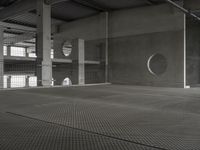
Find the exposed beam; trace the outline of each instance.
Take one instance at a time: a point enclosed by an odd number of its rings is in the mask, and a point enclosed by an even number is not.
[[[9,17],[13,17],[27,12],[32,10],[36,8],[36,1],[34,0],[22,0],[20,1],[15,3],[1,10],[0,11],[0,21],[2,21],[8,19]]]
[[[32,27],[30,27],[22,25],[11,23],[1,22],[0,20],[0,26],[1,26],[6,29],[10,28],[11,29],[15,29],[27,32],[36,32],[36,28]],[[57,33],[57,29],[58,30],[56,25],[52,25],[52,30],[51,28],[52,34]]]
[[[53,5],[57,3],[69,1],[71,0],[46,0],[46,4],[50,4]]]
[[[13,37],[4,38],[4,44],[13,45],[17,43],[22,42],[26,40],[30,40],[34,38],[35,34],[31,33],[23,33],[25,34],[15,36]]]
[[[155,2],[151,0],[147,0],[147,3],[151,5],[155,4]]]
[[[11,17],[14,17],[19,15],[33,10],[36,9],[36,0],[21,0],[21,1],[14,3],[11,5],[1,10],[0,11],[0,21],[6,20],[7,19]],[[68,0],[46,0],[46,3],[49,4],[53,5],[54,4],[65,1],[70,1]]]
[[[98,11],[108,11],[108,9],[101,5],[102,4],[97,3],[92,0],[70,0],[76,3],[89,8],[94,9]]]
[[[195,14],[193,13],[189,10],[188,10],[174,2],[175,1],[169,0],[164,0],[176,8],[180,10],[184,13],[198,20],[199,21],[200,21],[200,17],[199,17]]]
[[[35,32],[36,30],[36,28],[25,26],[11,23],[1,22],[0,20],[0,26],[3,26],[4,28],[8,28],[22,30],[26,31]]]

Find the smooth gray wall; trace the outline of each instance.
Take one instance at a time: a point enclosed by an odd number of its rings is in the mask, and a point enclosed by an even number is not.
[[[184,15],[180,12],[173,8],[167,5],[162,5],[153,7],[119,11],[111,13],[110,17],[109,28],[110,35],[109,44],[110,83],[127,84],[147,85],[156,86],[165,86],[184,87]],[[147,64],[149,58],[156,53],[161,54],[166,58],[167,62],[167,69],[165,73],[161,75],[157,76],[150,73],[148,69]]]
[[[183,31],[166,31],[166,32],[147,34],[140,35],[134,36],[123,37],[112,39],[110,41],[109,52],[110,76],[110,80],[112,83],[127,84],[145,85],[156,86],[168,86],[183,87],[184,83],[183,68],[184,64],[183,63]],[[158,53],[162,54],[166,59],[168,63],[166,72],[162,75],[156,76],[150,73],[147,66],[148,59],[154,54]]]

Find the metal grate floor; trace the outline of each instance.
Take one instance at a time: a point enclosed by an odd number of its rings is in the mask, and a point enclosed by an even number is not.
[[[3,150],[108,150],[112,149],[119,150],[135,150],[139,149],[144,150],[153,150],[153,148],[149,148],[148,146],[144,146],[136,144],[107,137],[78,130],[65,127],[54,124],[47,123],[40,121],[25,118],[9,114],[1,114],[0,117],[1,124],[0,125],[0,149]]]
[[[200,119],[200,113],[199,109],[200,105],[200,89],[192,89],[188,90],[180,89],[139,87],[112,85],[106,86],[79,87],[63,88],[39,89],[12,91],[1,91],[0,94],[0,149],[5,150],[15,149],[18,150],[26,149],[43,150],[49,149],[58,150],[88,150],[92,149],[109,150],[124,150],[128,149],[133,150],[147,149],[178,150],[200,150]]]

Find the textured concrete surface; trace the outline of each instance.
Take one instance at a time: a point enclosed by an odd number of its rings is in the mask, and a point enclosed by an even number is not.
[[[127,149],[132,150],[149,149],[176,150],[200,150],[200,113],[199,109],[200,103],[200,89],[187,89],[164,88],[127,86],[117,85],[104,85],[102,86],[74,87],[66,88],[35,89],[4,91],[0,91],[0,150],[7,150],[13,149],[18,150],[36,149],[47,150],[51,149],[86,150],[92,149],[107,150],[118,149],[123,150]]]
[[[110,82],[113,83],[127,84],[140,85],[161,86],[178,87],[184,87],[184,15],[177,10],[172,7],[168,5],[160,5],[153,7],[146,7],[138,9],[134,9],[112,12],[110,18],[110,22],[109,31],[110,35],[109,46],[109,50]],[[151,74],[148,70],[147,63],[150,57],[155,54],[159,54],[163,55],[166,59],[167,63],[167,67],[166,71],[161,75],[156,76]],[[158,69],[162,70],[162,66]]]
[[[144,85],[159,86],[180,87],[184,87],[184,56],[183,49],[184,51],[183,42],[183,31],[179,30],[181,31],[164,32],[148,34],[133,36],[123,37],[117,38],[110,40],[109,51],[110,80],[111,83],[128,84]],[[165,57],[167,62],[167,66],[166,71],[162,74],[157,76],[152,74],[148,69],[147,64],[150,57],[155,54],[160,54]],[[160,68],[157,68],[158,71],[163,69],[161,65]]]

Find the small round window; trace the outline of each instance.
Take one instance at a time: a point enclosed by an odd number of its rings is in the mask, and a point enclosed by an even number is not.
[[[63,48],[63,53],[65,56],[69,56],[71,54],[72,50],[72,46],[71,42],[67,41],[65,43],[64,41]]]
[[[157,76],[161,75],[166,72],[167,68],[167,59],[161,54],[157,53],[157,54],[152,55],[148,60],[147,66],[150,73]]]

